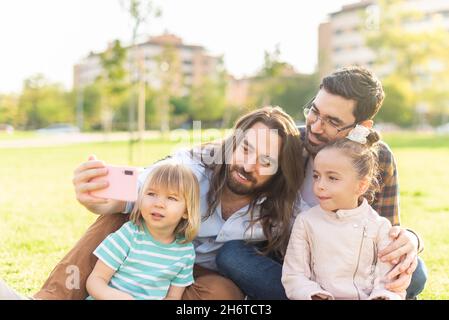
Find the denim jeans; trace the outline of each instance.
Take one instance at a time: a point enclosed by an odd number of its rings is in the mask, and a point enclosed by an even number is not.
[[[219,272],[226,277],[230,278],[250,299],[263,300],[283,300],[287,299],[283,286],[281,282],[282,268],[281,262],[268,256],[262,256],[256,251],[256,247],[241,240],[233,240],[225,243],[222,247],[217,255],[216,260]],[[407,299],[414,299],[423,291],[427,278],[427,272],[424,264],[422,260],[418,258],[418,266],[412,276],[411,283],[407,290]]]

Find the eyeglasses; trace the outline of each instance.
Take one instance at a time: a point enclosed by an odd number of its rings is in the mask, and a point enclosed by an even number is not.
[[[355,127],[357,123],[354,123],[350,125],[342,127],[339,127],[336,123],[335,124],[333,119],[328,119],[330,118],[320,116],[316,109],[317,108],[306,106],[303,111],[305,118],[314,123],[319,119],[321,121],[321,125],[326,128],[326,127],[329,128],[328,133],[335,136],[336,135],[342,131]]]

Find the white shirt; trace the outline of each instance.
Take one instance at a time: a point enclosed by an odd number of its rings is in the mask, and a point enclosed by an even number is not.
[[[247,230],[250,220],[250,214],[247,212],[248,206],[241,208],[225,221],[222,217],[221,208],[218,204],[217,208],[209,218],[201,222],[200,228],[197,237],[193,242],[196,253],[196,258],[195,263],[212,270],[217,270],[215,259],[217,252],[224,242],[231,240],[245,240],[249,239],[256,240],[265,240],[262,227],[259,223],[255,224],[252,228]],[[181,150],[172,155],[172,157],[158,162],[142,171],[139,176],[138,182],[140,190],[148,175],[156,166],[166,163],[169,161],[183,164],[191,169],[198,179],[200,192],[200,209],[201,217],[206,216],[208,207],[207,196],[210,186],[210,173],[202,164],[199,158],[192,157],[189,150]],[[265,199],[258,201],[254,209],[254,217],[259,216],[260,205]],[[131,213],[134,203],[128,201],[124,213]]]

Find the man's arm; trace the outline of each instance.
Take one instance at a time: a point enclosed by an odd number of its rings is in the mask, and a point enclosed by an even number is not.
[[[388,145],[383,142],[379,142],[378,157],[378,167],[379,171],[377,177],[379,185],[379,189],[376,193],[372,206],[380,216],[387,218],[393,226],[401,225],[400,224],[399,191],[397,165],[393,155]]]
[[[394,225],[391,229],[389,234],[391,239],[393,240],[391,244],[379,252],[379,257],[382,261],[391,263],[397,266],[388,275],[389,279],[393,279],[400,275],[396,280],[388,284],[387,287],[392,290],[396,289],[400,291],[410,283],[411,275],[417,266],[417,255],[418,251],[423,249],[417,247],[423,243],[415,233],[403,228],[400,228],[399,191],[397,166],[393,155],[387,144],[380,142],[379,144],[378,159],[379,173],[378,177],[380,190],[376,194],[372,207],[382,216],[388,219]]]

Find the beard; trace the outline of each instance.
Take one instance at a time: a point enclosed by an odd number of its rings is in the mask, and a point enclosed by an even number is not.
[[[312,133],[310,125],[307,125],[306,127],[304,143],[304,146],[308,153],[314,156],[327,144],[331,141],[319,135]],[[314,143],[309,140],[309,134],[311,134],[314,138],[323,143],[318,145]]]
[[[251,173],[246,172],[242,167],[236,165],[232,165],[228,167],[227,172],[226,185],[230,191],[238,195],[244,196],[248,196],[255,195],[261,192],[264,186],[257,186],[257,180],[253,177]],[[244,184],[236,180],[233,175],[234,172],[239,173],[248,180],[249,184]]]

